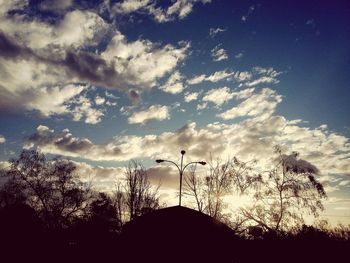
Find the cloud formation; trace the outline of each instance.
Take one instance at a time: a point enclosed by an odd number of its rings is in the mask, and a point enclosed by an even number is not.
[[[98,103],[94,104],[85,96],[85,92],[94,85],[104,88],[117,90],[130,94],[142,94],[143,90],[148,90],[157,85],[157,81],[166,74],[174,71],[178,64],[186,58],[189,44],[183,41],[177,46],[167,44],[163,46],[145,39],[139,39],[133,42],[128,41],[125,36],[96,13],[86,10],[72,10],[72,1],[54,1],[50,7],[47,1],[43,1],[39,7],[43,10],[56,6],[57,10],[65,11],[55,23],[48,23],[42,20],[26,15],[27,2],[12,1],[0,6],[0,76],[2,80],[0,87],[0,113],[6,113],[13,112],[18,113],[30,111],[45,117],[60,115],[72,116],[73,120],[83,120],[87,123],[94,124],[100,121],[103,115],[102,110],[95,107]],[[181,83],[174,83],[164,90],[175,93],[184,88]],[[102,51],[92,52],[102,41],[108,42]],[[11,10],[20,10],[23,14],[15,13],[8,15]],[[130,96],[133,102],[141,101],[134,96]],[[52,101],[52,97],[58,98]]]
[[[184,78],[179,71],[175,71],[169,78],[166,83],[162,86],[159,88],[165,92],[173,94],[181,93],[184,89],[185,87],[182,81]]]
[[[225,120],[232,119],[239,117],[253,117],[260,118],[261,120],[265,119],[269,117],[274,113],[277,106],[282,100],[282,96],[277,94],[276,92],[268,88],[263,88],[260,92],[249,97],[238,105],[222,113],[218,114],[218,116]]]
[[[113,5],[109,9],[109,4],[107,8],[110,12],[112,16],[118,14],[122,14],[126,15],[134,12],[145,13],[153,17],[156,22],[163,23],[176,20],[177,19],[183,19],[189,15],[192,11],[195,4],[199,3],[206,4],[211,2],[211,0],[176,0],[171,2],[173,3],[169,6],[159,5],[160,1],[154,0],[124,0]]]
[[[207,75],[203,74],[195,76],[187,81],[188,84],[193,85],[199,84],[203,82],[203,81],[218,82],[218,81],[226,79],[234,75],[234,72],[227,72],[227,70],[223,70],[221,71],[217,71],[210,75]]]
[[[239,121],[229,124],[214,122],[210,123],[198,129],[195,122],[190,122],[174,132],[169,131],[158,134],[147,134],[142,136],[130,135],[121,135],[104,144],[97,144],[86,138],[75,137],[67,128],[61,132],[56,132],[46,126],[40,125],[34,134],[26,138],[25,143],[26,148],[36,147],[46,153],[57,154],[97,161],[102,160],[126,161],[131,159],[144,158],[156,159],[160,158],[177,159],[179,149],[186,149],[188,161],[197,160],[208,160],[212,157],[220,157],[225,159],[229,156],[235,156],[246,161],[256,159],[261,167],[269,167],[274,146],[278,145],[287,152],[299,152],[301,158],[314,165],[319,169],[321,176],[336,175],[350,175],[350,143],[348,138],[328,130],[325,125],[315,128],[304,127],[301,120],[288,120],[281,116],[275,114],[276,106],[282,101],[282,96],[268,88],[256,91],[251,87],[249,90],[231,91],[235,100],[243,101],[220,117],[245,117]],[[146,119],[147,111],[139,119],[139,123]]]
[[[184,101],[188,103],[192,101],[198,100],[197,99],[200,94],[200,92],[195,92],[189,93],[191,92],[186,92],[184,97]]]
[[[226,31],[226,29],[218,27],[219,28],[210,28],[209,31],[209,35],[212,39],[213,38],[217,35]]]
[[[211,89],[207,91],[202,99],[205,102],[209,102],[213,103],[218,106],[221,106],[226,102],[230,100],[234,97],[234,95],[230,90],[228,87],[223,87],[221,88]]]
[[[179,62],[185,59],[187,50],[189,47],[189,43],[182,43],[180,47],[177,48],[169,44],[161,48],[159,48],[149,40],[137,40],[131,43],[127,42],[126,37],[119,32],[118,31],[112,39],[104,52],[102,52],[101,57],[106,61],[115,66],[114,69],[123,80],[124,83],[135,86],[141,86],[147,88],[155,87],[157,80],[173,70],[177,66]]]
[[[128,123],[131,124],[145,124],[150,121],[153,120],[161,121],[170,118],[169,107],[165,106],[157,105],[153,105],[143,111],[135,112],[128,118]]]
[[[222,48],[220,48],[220,45],[218,45],[211,50],[211,55],[214,61],[219,62],[217,61],[227,60],[228,58],[228,56],[226,50]]]
[[[187,80],[188,85],[196,85],[201,83],[205,81],[216,82],[224,80],[238,82],[240,86],[252,87],[264,84],[275,84],[279,83],[279,79],[277,77],[283,73],[280,72],[271,67],[269,68],[258,67],[254,67],[251,71],[229,71],[227,70],[217,71],[209,75],[203,74],[194,76],[194,77]]]
[[[217,122],[211,123],[202,128],[197,128],[195,123],[189,123],[174,132],[165,132],[158,135],[132,136],[119,136],[104,144],[96,144],[86,138],[79,138],[72,135],[67,129],[57,133],[45,126],[39,126],[34,134],[26,139],[26,148],[36,147],[46,153],[57,154],[91,160],[105,160],[126,161],[131,159],[144,158],[156,159],[160,158],[177,159],[179,149],[186,149],[188,154],[186,157],[188,161],[203,159],[209,161],[211,156],[225,159],[229,156],[236,156],[243,160],[258,159],[258,164],[267,167],[270,163],[270,158],[273,154],[273,146],[278,144],[285,150],[299,152],[301,158],[315,165],[320,171],[321,175],[333,174],[350,175],[349,155],[350,149],[349,139],[345,137],[320,128],[313,129],[300,126],[300,122],[287,120],[281,116],[272,115],[264,119],[258,118],[250,118],[234,124],[224,124]]]

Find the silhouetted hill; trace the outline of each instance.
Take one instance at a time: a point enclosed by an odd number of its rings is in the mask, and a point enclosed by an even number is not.
[[[234,243],[236,238],[234,232],[226,225],[217,221],[209,216],[194,210],[184,207],[176,206],[158,210],[133,220],[125,225],[122,234],[122,242],[126,256],[125,259],[134,260],[140,259],[148,262],[152,260],[160,261],[177,260],[188,261],[193,259],[195,263],[199,260],[214,260],[218,262],[223,259],[231,259],[225,262],[235,262]]]
[[[9,206],[0,209],[0,249],[2,258],[11,257],[11,262],[16,262],[22,259],[34,258],[35,251],[39,248],[42,249],[44,242],[44,231],[42,224],[35,211],[35,210],[24,204],[18,204]]]
[[[0,208],[0,244],[1,258],[11,259],[3,262],[233,262],[237,263],[264,262],[293,262],[297,263],[306,262],[347,262],[349,258],[350,241],[345,239],[337,239],[311,226],[304,226],[297,234],[287,233],[277,235],[269,232],[255,240],[250,240],[243,237],[239,237],[227,226],[200,212],[184,207],[175,206],[154,211],[136,218],[125,225],[121,234],[106,227],[104,222],[92,220],[81,220],[69,228],[59,229],[47,229],[43,224],[33,209],[26,205],[21,204]]]
[[[185,207],[176,206],[158,210],[133,220],[125,225],[121,237],[121,254],[124,262],[234,262],[238,263],[263,262],[339,262],[346,257],[350,242],[332,240],[327,235],[301,232],[297,237],[292,235],[278,236],[273,234],[267,235],[262,239],[251,240],[236,236],[234,232],[227,226],[202,213]]]

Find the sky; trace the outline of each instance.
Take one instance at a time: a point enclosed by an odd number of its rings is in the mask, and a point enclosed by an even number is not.
[[[321,171],[317,178],[324,184],[328,197],[321,218],[326,218],[333,223],[350,223],[350,74],[350,2],[345,0],[320,1],[176,0],[105,0],[95,1],[61,0],[0,0],[0,167],[6,167],[9,159],[17,156],[22,149],[38,149],[49,156],[59,155],[75,162],[84,180],[92,180],[95,186],[101,190],[112,191],[116,179],[120,177],[126,164],[132,159],[141,161],[148,171],[152,182],[162,181],[160,189],[162,200],[171,204],[176,198],[178,175],[174,167],[153,162],[159,158],[179,161],[181,148],[186,150],[185,162],[220,158],[225,159],[235,156],[244,161],[256,159],[260,167],[268,167],[275,145],[280,145],[286,153],[297,151],[301,158],[315,165]]]

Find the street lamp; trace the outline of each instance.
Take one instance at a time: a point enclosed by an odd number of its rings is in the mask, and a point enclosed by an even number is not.
[[[206,163],[207,162],[203,161],[190,162],[183,166],[183,158],[186,152],[185,150],[181,150],[181,162],[180,166],[174,162],[169,160],[159,159],[156,160],[157,163],[168,162],[174,164],[178,169],[180,175],[180,179],[179,202],[179,206],[181,206],[182,184],[182,177],[185,170],[189,165],[199,163],[197,164],[206,165]]]

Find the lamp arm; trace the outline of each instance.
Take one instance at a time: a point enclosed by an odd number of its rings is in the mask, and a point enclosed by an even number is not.
[[[187,164],[186,164],[183,169],[183,172],[189,165],[193,164],[197,164],[200,162],[191,162]]]
[[[180,168],[175,162],[168,160],[164,160],[164,162],[168,162],[174,164],[177,168],[180,174],[182,172]]]

